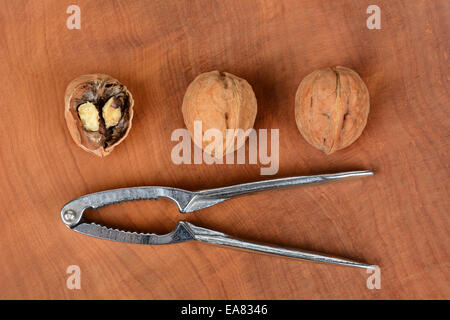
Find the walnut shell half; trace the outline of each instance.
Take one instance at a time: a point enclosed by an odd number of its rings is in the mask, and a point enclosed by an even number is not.
[[[328,154],[344,148],[348,146],[358,139],[366,125],[369,112],[369,93],[365,84],[356,72],[346,67],[337,66],[316,70],[304,78],[298,88],[295,100],[295,117],[298,128],[302,135],[310,144]]]
[[[253,128],[254,123],[257,111],[257,103],[255,95],[249,83],[245,80],[229,73],[216,71],[199,74],[188,87],[183,100],[182,111],[185,124],[195,144],[206,152],[218,158],[222,157],[224,154],[233,152],[245,144],[249,129]],[[203,137],[204,133],[210,129],[216,129],[221,133],[223,138],[221,150],[215,148],[209,149],[204,147],[214,143]],[[202,127],[201,137],[194,135],[194,121],[201,121]]]
[[[132,126],[133,110],[134,102],[131,94],[124,85],[117,80],[110,76],[105,74],[89,74],[78,77],[71,82],[68,86],[65,93],[65,118],[70,133],[75,143],[85,150],[101,157],[108,155],[112,150],[126,138]]]

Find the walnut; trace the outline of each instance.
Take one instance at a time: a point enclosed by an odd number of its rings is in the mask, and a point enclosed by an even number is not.
[[[116,126],[120,120],[122,116],[121,107],[121,100],[116,97],[111,97],[106,103],[102,109],[102,112],[103,118],[105,122],[106,128],[108,128]]]
[[[89,131],[98,131],[99,129],[100,120],[99,113],[96,106],[90,102],[86,102],[78,107],[78,114],[84,128]]]
[[[227,153],[233,152],[244,145],[250,129],[253,127],[257,111],[257,103],[255,95],[251,87],[247,81],[229,73],[216,71],[199,74],[188,87],[183,100],[182,111],[185,124],[190,133],[195,144],[206,152],[218,158]],[[221,149],[209,148],[204,148],[214,142],[202,138],[205,132],[210,129],[216,129],[221,132],[223,139]],[[201,121],[202,127],[202,137],[194,136],[194,121]],[[235,129],[241,129],[240,132]],[[239,134],[242,138],[238,138]]]
[[[302,135],[310,144],[328,154],[344,148],[348,146],[358,139],[366,125],[369,111],[369,93],[365,84],[356,72],[346,67],[337,66],[317,70],[306,76],[299,85],[295,100],[295,117],[298,128]]]
[[[131,94],[124,85],[117,80],[105,74],[90,74],[88,75],[83,75],[75,79],[68,85],[65,95],[65,116],[67,125],[70,133],[75,143],[85,150],[102,157],[107,155],[119,144],[126,138],[132,126],[133,108],[134,102]]]

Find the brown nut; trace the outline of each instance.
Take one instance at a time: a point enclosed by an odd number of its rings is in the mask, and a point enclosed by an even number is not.
[[[75,143],[85,150],[95,154],[101,157],[108,155],[113,149],[125,139],[131,129],[132,123],[134,101],[131,94],[124,85],[110,76],[103,74],[90,74],[83,75],[73,80],[68,86],[65,93],[65,118],[70,133]]]
[[[328,154],[344,148],[348,146],[358,139],[366,125],[369,111],[369,93],[365,84],[356,72],[346,67],[337,66],[316,70],[304,78],[298,88],[295,100],[295,118],[298,128],[302,135],[310,144]]]
[[[199,74],[188,87],[183,100],[182,111],[185,124],[195,144],[210,154],[218,158],[227,153],[233,152],[238,149],[244,144],[248,134],[246,130],[253,128],[257,110],[257,103],[255,95],[249,83],[245,80],[226,72],[213,71]],[[202,137],[194,136],[194,121],[201,121],[202,125],[202,136],[204,132],[210,129],[216,129],[222,133],[223,140],[222,150],[208,150],[203,148],[214,142],[208,141],[203,141]],[[241,129],[247,133],[242,139],[238,139],[239,131],[226,129]]]

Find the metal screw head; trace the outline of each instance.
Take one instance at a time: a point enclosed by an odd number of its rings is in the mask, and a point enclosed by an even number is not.
[[[66,222],[72,222],[74,221],[76,217],[76,213],[72,210],[68,210],[64,213],[63,217]]]

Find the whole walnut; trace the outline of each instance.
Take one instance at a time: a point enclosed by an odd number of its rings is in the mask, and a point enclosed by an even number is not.
[[[253,128],[254,123],[257,111],[257,103],[255,95],[251,87],[247,81],[229,73],[216,71],[199,74],[188,87],[183,100],[182,111],[185,124],[195,144],[206,152],[218,158],[227,153],[233,152],[238,149],[244,144],[248,135],[247,130]],[[204,148],[209,145],[214,146],[214,142],[202,137],[208,129],[217,129],[223,136],[222,149],[208,148]],[[202,131],[199,135],[194,135],[194,121],[201,121]],[[242,129],[240,132],[233,129]],[[242,138],[237,138],[240,133]],[[242,132],[247,132],[243,136]]]
[[[366,125],[369,111],[369,93],[365,84],[356,72],[346,67],[338,66],[317,70],[306,76],[299,85],[295,100],[295,117],[298,128],[302,135],[310,144],[328,154],[344,148],[348,146],[358,139]]]
[[[68,128],[71,135],[76,144],[85,150],[101,157],[108,155],[112,150],[126,138],[132,126],[133,110],[134,101],[131,94],[124,85],[109,75],[101,74],[90,74],[80,76],[73,80],[68,86],[65,93],[65,117]]]

